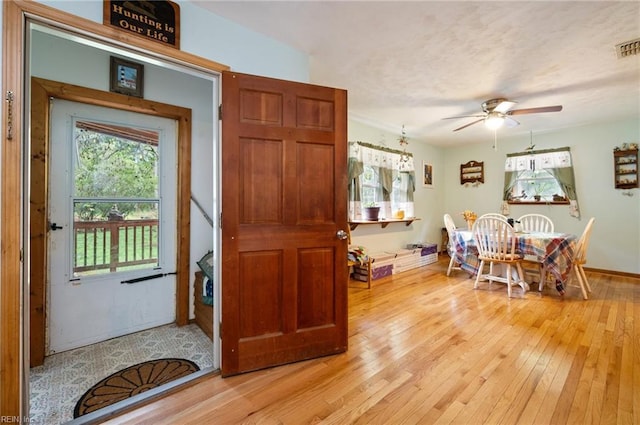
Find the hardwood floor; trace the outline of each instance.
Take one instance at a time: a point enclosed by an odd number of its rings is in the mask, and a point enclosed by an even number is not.
[[[640,424],[640,280],[587,272],[594,292],[586,302],[577,287],[570,287],[563,299],[554,289],[547,289],[541,294],[534,290],[523,295],[521,289],[514,287],[514,298],[508,300],[504,284],[482,284],[478,290],[473,290],[473,280],[460,270],[445,277],[448,258],[445,254],[438,263],[373,282],[372,289],[350,289],[349,349],[347,353],[227,378],[207,377],[190,387],[114,419],[106,423],[149,424],[347,424]]]

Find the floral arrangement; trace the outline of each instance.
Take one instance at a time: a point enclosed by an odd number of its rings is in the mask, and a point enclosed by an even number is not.
[[[475,221],[477,218],[477,214],[471,210],[466,210],[461,213],[465,221]]]

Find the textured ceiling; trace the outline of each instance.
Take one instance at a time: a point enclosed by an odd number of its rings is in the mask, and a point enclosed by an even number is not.
[[[511,1],[507,2],[361,1],[193,1],[216,14],[309,54],[311,83],[341,88],[348,90],[350,118],[399,134],[404,124],[409,138],[441,146],[492,141],[494,134],[480,123],[456,132],[452,130],[474,120],[470,118],[442,120],[446,117],[481,113],[481,102],[496,97],[505,97],[518,103],[513,109],[563,104],[561,112],[517,116],[520,126],[497,130],[507,136],[536,134],[562,128],[632,117],[640,119],[640,55],[618,59],[614,45],[640,37],[640,2]]]

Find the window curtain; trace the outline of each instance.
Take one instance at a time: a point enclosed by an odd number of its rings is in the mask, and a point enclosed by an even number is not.
[[[413,154],[378,146],[363,142],[349,142],[348,166],[349,220],[353,221],[362,220],[363,212],[363,177],[367,166],[373,170],[373,181],[375,185],[375,203],[380,207],[380,217],[388,219],[393,217],[393,212],[399,209],[404,211],[406,217],[412,217],[414,213],[413,203],[415,187],[415,172]],[[408,183],[400,185],[396,184],[394,189],[394,182],[400,181],[399,176]],[[397,194],[393,191],[403,191]]]
[[[580,218],[580,213],[578,205],[577,198],[572,160],[569,147],[563,148],[508,154],[505,164],[505,180],[503,194],[502,210],[503,214],[509,214],[508,196],[516,182],[519,171],[528,170],[545,169],[555,177],[569,201],[569,214],[574,217]]]

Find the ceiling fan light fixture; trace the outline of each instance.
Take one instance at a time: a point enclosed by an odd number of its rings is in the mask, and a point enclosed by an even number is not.
[[[485,117],[484,123],[486,127],[492,130],[495,130],[499,128],[504,124],[505,118],[502,114],[494,112],[490,112],[486,118]]]

